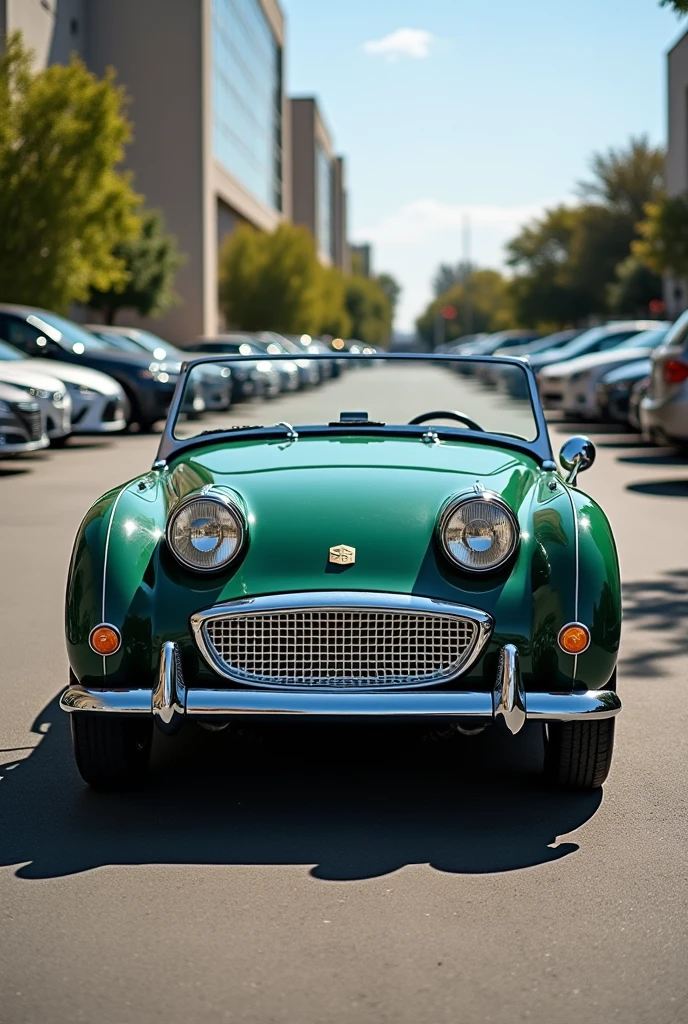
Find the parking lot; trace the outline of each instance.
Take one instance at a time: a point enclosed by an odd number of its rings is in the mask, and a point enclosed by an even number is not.
[[[62,623],[65,580],[74,533],[89,504],[109,488],[145,470],[155,458],[155,433],[73,439],[66,451],[49,450],[0,464],[0,562],[6,594],[1,678],[0,859],[0,974],[6,982],[0,1020],[8,1023],[92,1021],[120,1024],[133,1020],[337,1023],[534,1021],[543,1024],[612,1021],[658,1024],[680,1021],[688,1008],[685,965],[686,715],[688,572],[685,567],[688,461],[673,449],[644,446],[636,434],[593,422],[583,428],[597,444],[597,461],[579,483],[601,503],[614,527],[621,559],[625,620],[618,682],[624,703],[612,773],[602,792],[566,796],[543,789],[537,773],[541,736],[531,725],[511,742],[490,732],[447,744],[407,728],[273,729],[231,737],[189,729],[176,741],[156,736],[152,785],[137,795],[102,797],[85,789],[70,758],[68,718],[56,706],[67,676]],[[329,421],[347,409],[377,411],[381,378],[377,370],[359,370],[305,394],[287,394],[262,405],[247,403],[230,412],[232,422]],[[402,422],[439,405],[433,371],[413,369],[383,396]],[[480,419],[481,392],[471,383],[458,382],[455,409],[470,401],[470,414]],[[553,448],[582,427],[552,418]]]

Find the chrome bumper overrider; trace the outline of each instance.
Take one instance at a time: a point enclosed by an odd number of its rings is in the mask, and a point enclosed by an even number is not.
[[[60,706],[67,712],[99,712],[152,714],[163,731],[172,732],[179,728],[187,716],[270,714],[337,716],[429,716],[491,718],[515,735],[528,720],[569,721],[611,718],[621,711],[621,702],[615,691],[541,692],[526,693],[522,684],[516,646],[509,644],[503,648],[494,692],[465,691],[449,692],[430,690],[380,692],[259,690],[187,689],[184,683],[177,644],[166,642],[162,647],[158,682],[155,689],[91,689],[78,685],[69,686],[61,697]]]

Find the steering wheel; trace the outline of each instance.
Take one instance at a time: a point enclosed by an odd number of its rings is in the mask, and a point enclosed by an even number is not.
[[[409,425],[419,425],[437,419],[447,419],[454,420],[463,424],[470,429],[476,431],[484,432],[484,429],[475,421],[460,412],[448,410],[439,410],[418,415],[409,421]]]

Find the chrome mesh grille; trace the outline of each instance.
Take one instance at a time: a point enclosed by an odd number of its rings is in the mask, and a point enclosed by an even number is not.
[[[478,638],[478,625],[472,620],[452,615],[361,609],[315,609],[274,611],[258,614],[237,614],[208,619],[204,625],[205,639],[222,673],[237,681],[258,685],[310,688],[372,688],[433,684],[455,676],[470,656]]]

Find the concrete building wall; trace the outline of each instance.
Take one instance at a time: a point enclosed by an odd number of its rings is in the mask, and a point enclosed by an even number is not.
[[[668,193],[673,196],[688,190],[688,34],[687,32],[668,54],[668,145],[666,167],[666,179]]]
[[[333,259],[335,264],[346,273],[350,272],[351,267],[350,252],[348,242],[348,196],[346,187],[345,168],[345,160],[340,156],[335,158],[333,166],[333,209],[334,219],[333,228],[334,232]]]
[[[0,35],[20,30],[26,45],[34,51],[34,68],[39,69],[54,63],[67,64],[72,52],[83,53],[84,37],[87,12],[87,0],[0,0]]]
[[[204,280],[206,265],[204,218],[204,147],[202,31],[201,4],[180,0],[90,0],[86,50],[89,66],[101,76],[109,65],[117,69],[117,81],[124,85],[131,99],[129,112],[134,124],[134,139],[127,153],[127,166],[134,171],[134,185],[146,198],[147,206],[162,209],[168,229],[177,236],[180,249],[188,258],[178,274],[176,287],[184,302],[149,326],[172,341],[182,341],[203,331],[206,314]]]
[[[686,33],[671,50],[668,55],[668,143],[666,165],[666,184],[669,195],[673,196],[688,192],[688,33]],[[688,289],[685,282],[677,281],[668,274],[665,279],[664,296],[668,314],[674,318],[688,306]]]
[[[350,246],[350,251],[351,257],[355,259],[357,272],[365,277],[369,278],[373,275],[372,254],[372,247],[370,243],[362,243]]]
[[[347,202],[344,159],[334,155],[331,135],[315,99],[307,97],[291,99],[292,207],[292,218],[295,223],[306,225],[316,241],[319,259],[326,265],[333,264],[346,272],[351,267],[347,236]],[[329,181],[326,194],[322,194],[323,178],[318,165],[323,154],[329,165]],[[322,203],[327,203],[330,239],[322,238]]]
[[[316,172],[315,143],[315,101],[311,99],[292,99],[290,105],[291,126],[292,178],[292,218],[294,223],[305,225],[315,238],[316,232],[315,176]]]

